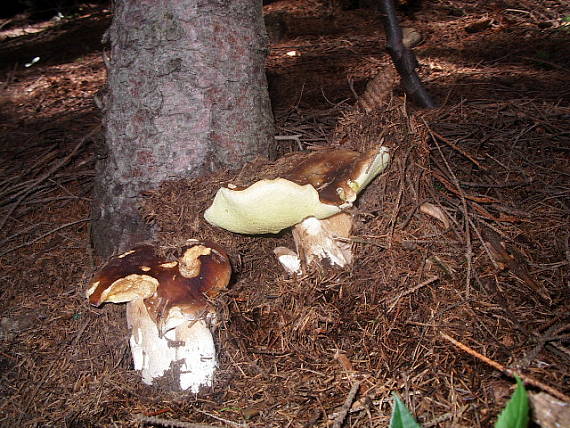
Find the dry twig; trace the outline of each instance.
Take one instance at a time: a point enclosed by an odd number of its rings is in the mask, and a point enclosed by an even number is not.
[[[341,428],[346,417],[355,399],[357,393],[360,387],[360,382],[356,381],[353,385],[344,403],[338,413],[335,419],[332,428]]]
[[[143,424],[150,424],[162,426],[170,428],[218,428],[212,425],[206,424],[187,422],[171,419],[167,419],[150,416],[147,416],[140,414],[133,415],[137,421]]]
[[[465,352],[475,357],[485,363],[511,377],[517,376],[521,378],[524,382],[543,390],[556,397],[562,400],[570,403],[570,397],[554,388],[539,381],[532,377],[511,369],[481,354],[470,347],[442,332],[439,334],[447,340]]]

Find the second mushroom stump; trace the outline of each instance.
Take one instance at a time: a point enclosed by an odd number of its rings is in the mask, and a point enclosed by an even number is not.
[[[352,216],[345,211],[352,207],[359,193],[379,174],[389,165],[389,148],[379,145],[364,153],[341,149],[318,150],[310,153],[297,153],[285,158],[282,162],[291,166],[278,177],[260,180],[244,188],[230,185],[226,188],[219,189],[212,204],[205,212],[204,218],[211,224],[236,233],[249,234],[277,233],[284,229],[292,226],[296,252],[283,247],[276,248],[275,252],[283,267],[291,274],[301,274],[313,263],[344,267],[352,262],[351,244],[348,240],[352,226]]]

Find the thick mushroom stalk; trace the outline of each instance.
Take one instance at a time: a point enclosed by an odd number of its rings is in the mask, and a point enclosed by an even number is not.
[[[275,253],[284,268],[290,273],[300,274],[312,263],[345,267],[353,261],[349,238],[352,225],[352,216],[345,213],[353,204],[362,190],[388,166],[390,158],[388,147],[380,145],[364,153],[341,149],[321,150],[310,153],[300,153],[286,159],[294,166],[277,178],[260,180],[245,188],[240,189],[220,188],[212,204],[203,215],[209,223],[233,232],[245,234],[256,234],[277,233],[286,228],[294,226],[293,231],[297,253],[282,247],[276,248]]]
[[[141,370],[143,383],[151,385],[158,379],[164,376],[170,369],[179,389],[191,391],[197,393],[202,386],[211,386],[217,365],[216,351],[209,320],[186,321],[167,331],[164,335],[160,335],[154,322],[148,313],[143,299],[137,299],[127,303],[127,319],[128,325],[131,330],[131,336],[129,341],[135,370]]]
[[[141,370],[143,383],[154,384],[160,379],[165,379],[162,383],[172,389],[190,390],[196,393],[204,386],[212,386],[217,359],[211,330],[217,315],[210,303],[229,282],[231,270],[228,258],[224,251],[214,244],[189,240],[189,245],[182,248],[179,257],[171,261],[157,255],[158,249],[149,245],[143,245],[121,255],[112,258],[93,278],[87,293],[90,303],[97,306],[107,302],[119,303],[127,302],[127,320],[131,333],[130,343],[135,369]]]

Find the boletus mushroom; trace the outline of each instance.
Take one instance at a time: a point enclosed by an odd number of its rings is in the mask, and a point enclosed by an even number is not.
[[[91,305],[98,306],[108,302],[117,303],[127,302],[127,321],[131,332],[130,343],[135,369],[142,371],[142,381],[150,386],[162,378],[171,390],[190,390],[198,394],[201,387],[212,386],[217,360],[212,331],[216,318],[216,312],[211,302],[229,282],[231,274],[229,259],[223,249],[213,243],[190,240],[175,257],[167,258],[162,255],[164,249],[150,245],[141,245],[120,255],[113,257],[93,276],[86,294]]]
[[[346,240],[350,235],[353,216],[345,211],[352,207],[358,195],[389,163],[389,148],[380,145],[364,153],[343,149],[320,150],[295,154],[289,160],[291,168],[276,178],[259,180],[245,188],[223,188],[219,189],[210,207],[205,211],[204,218],[211,224],[237,233],[248,234],[277,233],[292,225],[298,260],[292,255],[291,251],[279,246],[275,251],[285,269],[291,273],[300,273],[303,266],[308,266],[314,261],[344,267],[352,262],[351,245]]]

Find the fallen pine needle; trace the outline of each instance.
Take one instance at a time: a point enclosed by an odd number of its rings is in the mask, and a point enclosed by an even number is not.
[[[473,356],[494,368],[511,377],[518,376],[526,383],[534,386],[566,402],[570,402],[570,397],[548,385],[547,385],[532,377],[510,369],[499,363],[481,354],[468,346],[444,333],[440,332],[441,336],[465,352]]]
[[[18,245],[8,249],[0,253],[0,257],[5,255],[16,250],[33,244],[48,236],[61,230],[68,227],[93,220],[89,217],[61,225],[31,240]]]
[[[169,419],[165,419],[151,416],[147,416],[140,414],[135,414],[135,419],[139,422],[145,424],[151,424],[165,427],[174,428],[218,428],[218,427],[211,425],[196,423],[186,422],[177,420]]]
[[[421,288],[422,288],[440,279],[436,276],[431,278],[430,278],[423,282],[407,290],[399,295],[395,298],[394,299],[387,311],[388,313],[392,311],[401,298],[413,293]]]
[[[247,428],[247,425],[243,423],[239,423],[220,417],[215,415],[196,408],[193,409],[193,410],[212,418],[224,423],[227,425],[232,426],[239,428]]]

